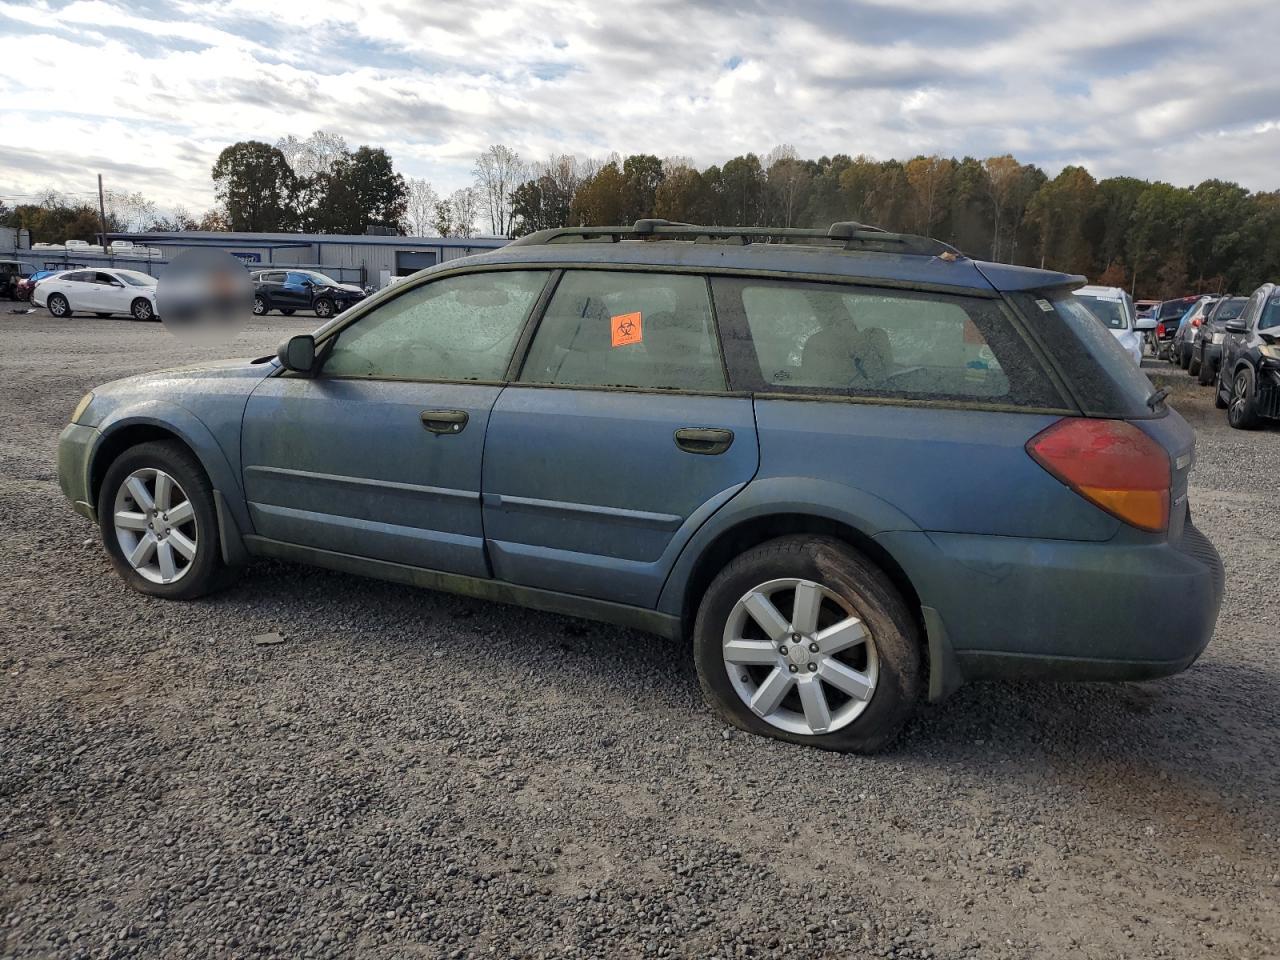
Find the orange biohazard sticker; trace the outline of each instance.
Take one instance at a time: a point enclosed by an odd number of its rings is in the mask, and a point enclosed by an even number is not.
[[[613,316],[609,319],[611,323],[611,341],[614,348],[642,342],[643,338],[641,311]]]

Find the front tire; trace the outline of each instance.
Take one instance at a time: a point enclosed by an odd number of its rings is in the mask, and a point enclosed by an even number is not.
[[[315,313],[318,318],[325,319],[332,317],[335,311],[335,303],[330,299],[324,298],[317,300],[314,306]]]
[[[880,569],[838,539],[807,535],[781,537],[750,549],[731,562],[713,581],[701,601],[694,629],[695,661],[704,696],[721,717],[746,731],[786,741],[836,751],[873,752],[890,744],[912,711],[924,688],[919,630],[900,594]]]
[[[147,322],[155,319],[154,311],[150,302],[144,298],[136,298],[131,305],[131,314],[134,320],[142,322]]]
[[[1232,382],[1232,388],[1228,405],[1228,421],[1230,426],[1237,429],[1248,430],[1257,427],[1260,419],[1256,410],[1256,396],[1254,376],[1251,367],[1243,366],[1236,374]]]
[[[185,446],[173,441],[158,441],[132,447],[114,461],[106,473],[98,499],[99,526],[106,552],[114,568],[129,586],[140,593],[175,600],[193,599],[220,587],[229,580],[229,570],[222,564],[212,487],[201,465]]]
[[[68,301],[66,297],[61,294],[53,294],[48,297],[46,304],[49,313],[56,318],[62,319],[71,318],[73,314]]]

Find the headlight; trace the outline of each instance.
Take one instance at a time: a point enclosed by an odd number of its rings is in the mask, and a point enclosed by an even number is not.
[[[1212,344],[1219,345],[1223,343],[1225,339],[1225,332],[1215,332],[1212,336]]]
[[[71,423],[74,424],[78,423],[81,417],[85,412],[94,398],[94,394],[90,391],[81,399],[75,408],[71,417]]]
[[[1280,361],[1280,346],[1271,344],[1265,344],[1259,347],[1259,351],[1262,356],[1270,360],[1276,361]]]

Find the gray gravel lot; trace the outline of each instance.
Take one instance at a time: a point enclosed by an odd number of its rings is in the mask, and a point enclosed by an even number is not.
[[[250,323],[232,345],[184,345],[157,324],[10,315],[0,303],[0,624],[0,917],[3,957],[524,956],[1270,957],[1280,953],[1280,681],[1275,528],[1280,431],[1231,432],[1206,391],[1166,366],[1175,404],[1200,432],[1192,509],[1225,558],[1229,593],[1214,643],[1190,672],[1161,682],[1119,685],[975,685],[918,714],[893,752],[870,758],[836,756],[728,732],[703,706],[688,651],[673,643],[610,627],[273,562],[256,563],[232,590],[196,603],[168,603],[131,594],[110,570],[92,525],[72,513],[56,487],[54,440],[84,390],[118,376],[209,357],[263,354],[313,319],[272,317]],[[279,630],[285,643],[257,647],[254,636]]]

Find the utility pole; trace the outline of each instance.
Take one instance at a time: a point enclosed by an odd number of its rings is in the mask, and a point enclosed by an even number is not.
[[[107,223],[105,213],[105,207],[102,175],[98,173],[98,187],[102,246],[104,255],[108,255]]]

